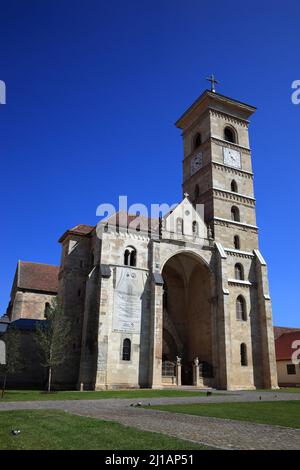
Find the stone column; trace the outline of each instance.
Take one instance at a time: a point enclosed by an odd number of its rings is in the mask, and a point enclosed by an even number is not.
[[[193,364],[193,385],[198,387],[199,385],[199,362],[198,357],[194,359]]]
[[[176,359],[176,384],[177,386],[181,386],[181,358],[177,356]]]
[[[152,363],[152,367],[150,373],[150,386],[153,388],[160,388],[162,385],[162,355],[163,333],[163,286],[152,282],[152,289],[151,287],[152,295],[151,315],[152,317],[151,340],[150,356],[150,360]]]

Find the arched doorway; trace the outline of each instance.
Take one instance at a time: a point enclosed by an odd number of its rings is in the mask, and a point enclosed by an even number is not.
[[[181,357],[182,369],[181,381],[183,385],[193,385],[193,359],[198,358],[201,368],[211,374],[213,370],[212,331],[212,275],[210,269],[200,257],[192,253],[186,252],[180,252],[169,259],[163,267],[162,276],[164,281],[163,324],[163,349],[162,354],[163,360],[175,361],[177,356]]]

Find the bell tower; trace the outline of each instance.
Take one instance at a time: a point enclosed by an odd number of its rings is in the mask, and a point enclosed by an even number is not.
[[[215,362],[217,380],[221,387],[232,389],[245,388],[277,388],[277,377],[272,318],[272,308],[268,285],[267,265],[258,248],[258,229],[256,225],[256,216],[251,155],[248,131],[249,119],[257,108],[218,93],[215,89],[216,80],[213,76],[208,79],[212,82],[211,90],[206,90],[187,110],[175,124],[182,130],[184,148],[183,171],[183,192],[188,194],[193,204],[203,204],[205,221],[215,242],[213,246],[214,258],[214,271],[217,282],[214,299],[216,307],[214,321],[216,326],[214,343],[218,349],[218,358]]]
[[[215,80],[213,76],[208,80],[212,81],[211,91],[207,90],[192,104],[176,123],[176,126],[182,130],[184,148],[183,171],[183,192],[190,194],[190,200],[195,204],[205,204],[205,221],[211,228],[215,241],[219,242],[225,247],[246,251],[250,251],[258,247],[258,243],[253,185],[253,177],[248,133],[249,119],[257,108],[222,95],[215,91]]]

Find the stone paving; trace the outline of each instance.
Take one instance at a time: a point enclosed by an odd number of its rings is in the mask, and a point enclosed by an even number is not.
[[[224,392],[215,393],[211,396],[187,397],[173,397],[133,399],[115,399],[52,401],[30,402],[8,402],[0,403],[0,410],[33,409],[61,409],[78,415],[87,416],[99,419],[112,420],[127,426],[132,426],[139,429],[162,433],[215,447],[226,449],[272,449],[285,450],[300,449],[300,429],[296,429],[238,421],[165,412],[151,409],[129,406],[133,403],[150,404],[154,405],[163,404],[243,402],[300,400],[300,394],[268,392]]]

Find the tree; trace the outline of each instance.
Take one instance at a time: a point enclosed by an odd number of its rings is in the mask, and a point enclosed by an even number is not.
[[[21,353],[21,333],[13,324],[8,326],[8,328],[1,338],[5,342],[6,348],[6,364],[2,365],[0,370],[3,372],[4,376],[3,387],[2,386],[1,398],[3,398],[6,389],[7,377],[14,374],[22,369],[23,363]]]
[[[58,366],[64,363],[70,350],[69,346],[71,333],[71,325],[69,320],[65,316],[60,302],[56,298],[48,308],[46,314],[46,320],[36,325],[36,340],[39,346],[41,358],[41,366],[48,369],[48,382],[47,389],[49,393],[51,390],[51,384],[53,369]]]

